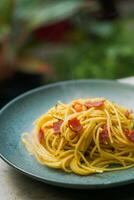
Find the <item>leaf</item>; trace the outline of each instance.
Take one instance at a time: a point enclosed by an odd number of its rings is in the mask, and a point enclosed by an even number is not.
[[[102,23],[98,22],[100,23],[96,22],[92,22],[90,29],[90,31],[94,34],[103,38],[109,37],[113,35],[112,34],[114,33],[114,30],[115,32],[113,24],[108,22],[100,22]]]
[[[43,24],[53,23],[61,20],[73,15],[77,10],[81,7],[83,0],[75,0],[57,1],[49,1],[49,3],[43,2],[42,4],[42,1],[37,1],[33,0],[35,1],[27,1],[29,2],[26,6],[26,3],[22,4],[20,4],[16,10],[15,15],[17,19],[22,21],[26,23],[27,24],[27,28],[31,30],[35,29]],[[23,2],[22,0],[19,2]]]
[[[52,66],[49,65],[42,60],[40,59],[29,56],[20,56],[22,57],[18,59],[17,62],[16,66],[19,71],[22,71],[26,73],[40,74],[44,74],[51,75],[53,74],[53,70]]]
[[[0,25],[5,24],[3,25],[7,24],[6,25],[10,23],[12,18],[11,18],[13,11],[14,0],[0,0]]]
[[[10,30],[10,25],[12,18],[13,10],[14,0],[0,0],[0,42],[2,42],[4,38],[5,39],[9,34],[11,29]]]
[[[10,27],[7,25],[1,25],[0,28],[0,42],[2,42],[5,37],[10,33]]]

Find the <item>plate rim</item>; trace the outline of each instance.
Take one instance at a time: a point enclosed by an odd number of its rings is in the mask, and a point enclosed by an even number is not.
[[[96,189],[103,188],[114,187],[123,185],[127,184],[132,183],[134,182],[134,178],[130,179],[131,178],[122,181],[112,182],[107,183],[103,183],[91,184],[87,183],[82,184],[78,183],[64,182],[63,180],[59,180],[55,178],[51,178],[47,177],[42,178],[42,177],[33,173],[27,171],[23,169],[23,168],[16,165],[13,162],[9,161],[0,151],[0,158],[5,161],[8,165],[14,168],[21,173],[40,181],[53,185],[58,185],[56,186],[64,187],[80,189]],[[76,80],[69,80],[57,82],[37,87],[22,94],[18,96],[12,100],[7,103],[6,105],[1,108],[0,113],[0,117],[5,110],[13,104],[24,97],[41,90],[48,89],[52,87],[59,86],[63,84],[82,83],[88,82],[88,83],[92,82],[93,83],[107,83],[116,84],[122,86],[126,86],[130,88],[134,89],[134,86],[128,83],[122,83],[117,81],[117,80],[99,79],[78,79]]]

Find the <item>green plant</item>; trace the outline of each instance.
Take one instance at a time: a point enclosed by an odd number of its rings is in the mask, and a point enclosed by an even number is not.
[[[134,54],[133,25],[134,23],[133,16],[128,19],[121,19],[111,22],[98,21],[91,17],[89,13],[89,7],[84,7],[86,1],[82,0],[30,0],[0,0],[0,75],[0,80],[4,74],[10,73],[13,69],[18,70],[24,70],[27,72],[47,74],[48,81],[53,81],[76,78],[108,78],[112,79],[127,76],[134,75]],[[32,32],[42,25],[52,24],[69,17],[74,27],[70,35],[72,36],[71,43],[67,42],[62,45],[60,52],[57,51],[58,47],[56,45],[56,54],[51,53],[50,59],[44,56],[45,60],[47,60],[47,64],[34,53],[31,52],[38,49],[38,52],[46,52],[48,45],[52,50],[55,46],[45,43],[43,47],[39,49],[39,42],[33,42],[33,37]],[[94,4],[90,9],[93,11],[99,9],[98,4]],[[53,77],[48,75],[53,71],[55,72]]]
[[[58,56],[55,60],[55,65],[57,65],[57,79],[70,79],[93,78],[101,78],[114,79],[134,75],[134,49],[133,30],[133,26],[134,22],[132,18],[128,19],[124,19],[119,21],[109,22],[102,22],[92,21],[86,26],[86,31],[84,26],[83,34],[87,36],[79,42],[75,43],[63,51],[62,55],[58,55]]]
[[[49,23],[54,23],[61,20],[73,15],[81,8],[83,1],[81,0],[63,0],[65,1],[57,0],[31,0],[1,0],[0,3],[0,78],[3,78],[4,73],[11,70],[16,69],[20,69],[24,68],[28,71],[32,70],[33,71],[46,72],[48,68],[42,61],[32,57],[27,57],[26,53],[25,53],[28,47],[29,43],[29,39],[33,31],[42,25],[51,24]]]

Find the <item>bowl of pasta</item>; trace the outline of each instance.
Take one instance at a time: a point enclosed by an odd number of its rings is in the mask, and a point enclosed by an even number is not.
[[[10,165],[26,175],[49,184],[65,187],[86,189],[93,188],[100,188],[111,187],[134,182],[134,116],[133,111],[134,105],[133,101],[134,97],[134,87],[128,84],[118,83],[117,81],[99,80],[71,80],[52,84],[32,90],[20,96],[6,105],[0,112],[0,157]]]

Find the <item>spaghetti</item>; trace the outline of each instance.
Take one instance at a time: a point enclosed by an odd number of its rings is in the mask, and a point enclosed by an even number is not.
[[[81,175],[85,175],[107,171],[126,169],[134,166],[134,116],[132,112],[121,106],[106,99],[100,98],[93,98],[89,99],[78,99],[66,104],[59,102],[46,113],[36,120],[34,129],[32,133],[33,134],[23,133],[22,140],[29,152],[34,155],[38,162],[52,168],[58,168],[68,172],[73,172]]]

